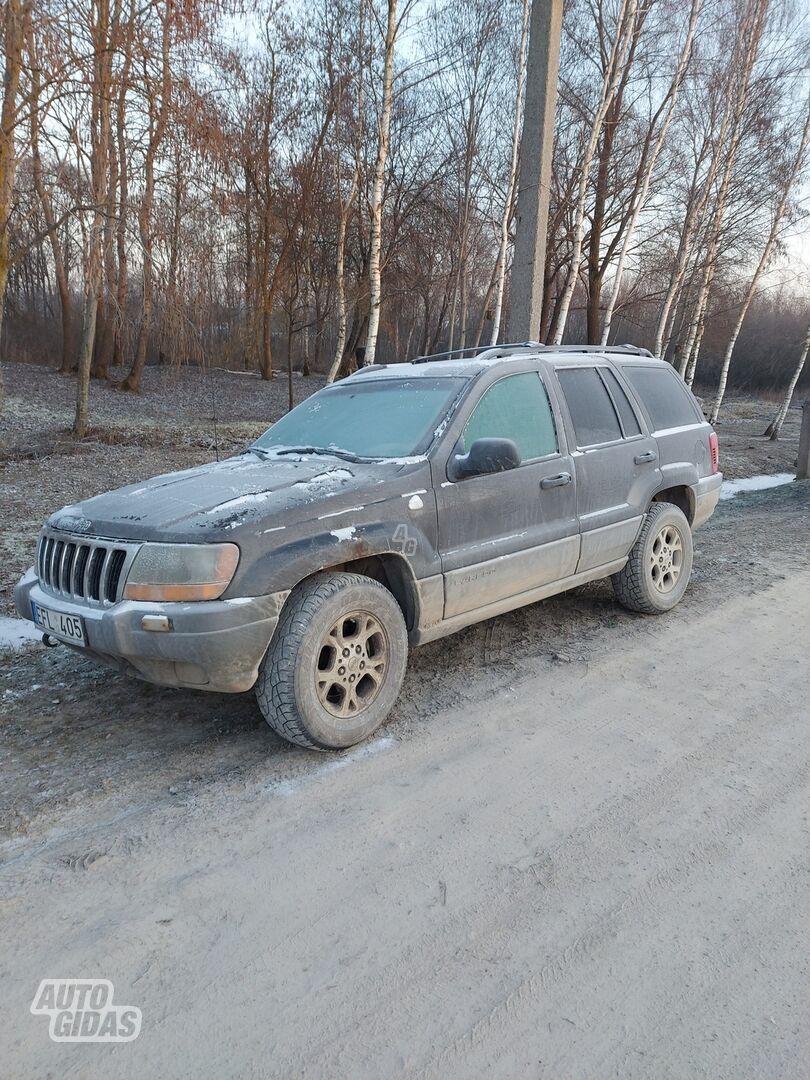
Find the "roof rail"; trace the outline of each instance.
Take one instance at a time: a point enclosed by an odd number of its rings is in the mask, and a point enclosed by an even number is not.
[[[572,353],[618,354],[654,357],[653,353],[644,348],[629,344],[608,346],[596,345],[547,345],[534,341],[525,341],[492,346],[488,345],[462,349],[454,349],[416,357],[409,363],[418,364],[444,360],[462,359],[466,357],[475,358],[507,356],[526,349],[541,349],[555,352]]]
[[[647,349],[629,344],[608,346],[598,345],[567,345],[547,346],[557,352],[613,354],[627,354],[651,357],[655,355]]]
[[[467,356],[473,357],[488,353],[509,355],[509,351],[528,348],[545,348],[542,344],[535,341],[518,342],[494,346],[488,345],[462,349],[455,349],[419,356],[411,360],[410,363],[417,364],[449,359],[461,359]]]

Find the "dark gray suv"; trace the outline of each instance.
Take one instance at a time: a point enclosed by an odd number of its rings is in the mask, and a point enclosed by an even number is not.
[[[421,357],[406,364],[370,367],[309,397],[236,458],[155,478],[63,509],[50,517],[40,537],[37,561],[15,588],[16,607],[48,636],[153,683],[225,692],[256,690],[261,711],[274,730],[298,744],[319,749],[347,748],[380,726],[394,704],[404,675],[409,644],[419,644],[597,578],[611,577],[620,603],[649,615],[672,609],[687,589],[692,563],[692,531],[712,515],[720,491],[717,438],[689,390],[669,365],[635,348],[546,347],[529,343],[481,350],[471,357]]]

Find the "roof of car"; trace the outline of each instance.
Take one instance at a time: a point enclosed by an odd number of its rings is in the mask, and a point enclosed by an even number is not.
[[[544,360],[564,359],[569,364],[591,364],[595,358],[608,356],[621,362],[664,363],[647,350],[630,345],[620,346],[546,346],[532,341],[466,350],[456,350],[418,357],[406,362],[387,365],[371,365],[360,369],[349,377],[353,381],[375,379],[426,377],[468,377],[493,366],[523,360],[529,357],[538,357]]]

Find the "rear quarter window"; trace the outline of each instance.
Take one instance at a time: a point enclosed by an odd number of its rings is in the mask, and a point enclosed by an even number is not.
[[[651,367],[628,365],[623,367],[623,373],[645,406],[655,431],[689,425],[696,425],[702,422],[703,418],[690,392],[677,374],[669,367]]]

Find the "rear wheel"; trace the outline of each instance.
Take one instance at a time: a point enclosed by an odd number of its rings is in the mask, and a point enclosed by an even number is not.
[[[691,529],[683,512],[671,503],[653,503],[645,519],[638,537],[624,568],[612,577],[615,594],[622,605],[631,610],[647,614],[659,614],[672,609],[682,598],[687,588],[692,568],[693,550]]]
[[[319,574],[298,586],[289,596],[270,647],[260,669],[256,690],[260,708],[269,725],[280,735],[299,745],[322,750],[346,748],[368,737],[385,720],[396,699],[406,670],[408,648],[407,633],[402,612],[392,594],[378,581],[356,574],[337,572]]]

